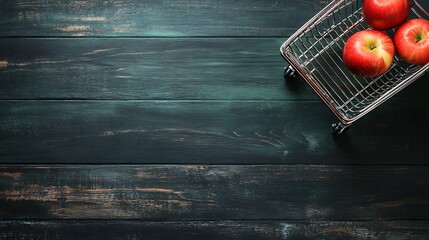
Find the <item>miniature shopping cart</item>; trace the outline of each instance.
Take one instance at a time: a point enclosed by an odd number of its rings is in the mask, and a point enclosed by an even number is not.
[[[429,68],[429,64],[416,66],[408,64],[396,56],[390,69],[382,75],[374,78],[366,78],[352,75],[345,67],[342,61],[342,49],[347,39],[356,32],[370,28],[363,20],[361,10],[362,0],[334,0],[298,30],[281,46],[280,51],[285,60],[290,64],[285,70],[284,75],[286,79],[294,77],[297,73],[304,79],[341,122],[332,124],[334,134],[342,134],[352,123],[372,110],[423,75]],[[412,10],[409,18],[429,18],[429,10],[427,0],[412,0]],[[393,30],[387,34],[393,36]]]

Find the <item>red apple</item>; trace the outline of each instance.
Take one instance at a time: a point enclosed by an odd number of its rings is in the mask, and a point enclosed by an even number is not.
[[[410,13],[410,0],[363,0],[362,9],[363,17],[366,23],[372,28],[380,30],[386,30],[390,29],[399,25],[406,20]]]
[[[346,42],[343,51],[343,60],[346,67],[353,74],[365,77],[375,77],[381,75],[389,69],[393,61],[395,53],[394,43],[390,37],[386,33],[376,30],[364,30],[356,33],[349,38]]]
[[[399,56],[404,60],[409,63],[419,65],[429,63],[429,21],[422,19],[412,19],[402,24],[396,31],[394,37],[394,43],[397,50]]]

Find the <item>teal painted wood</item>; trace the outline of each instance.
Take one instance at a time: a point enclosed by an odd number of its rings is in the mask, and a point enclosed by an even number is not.
[[[154,239],[165,240],[169,239],[186,240],[254,240],[311,240],[318,239],[341,240],[377,240],[381,239],[388,240],[406,239],[421,240],[427,240],[429,236],[429,223],[425,221],[370,221],[366,222],[358,221],[271,221],[207,221],[159,222],[127,221],[122,220],[114,221],[0,221],[0,237],[4,240],[33,239],[58,240],[77,239],[85,240],[106,239],[112,240],[118,239]]]
[[[41,2],[36,0],[0,0],[0,36],[103,36],[146,36],[155,37],[210,36],[287,36],[291,34],[322,8],[326,5],[326,1],[308,0],[295,1],[291,0],[278,1],[274,0],[263,1],[253,0],[234,1],[216,0],[143,0],[127,0],[123,1],[105,0],[82,1],[76,0],[49,0]]]
[[[281,219],[298,220],[329,220],[412,219],[427,220],[429,212],[429,182],[427,176],[429,166],[379,166],[271,165],[266,166],[258,165],[247,166],[239,165],[138,165],[104,166],[75,165],[0,165],[0,219],[120,219],[161,220],[171,221],[180,220],[265,220]]]
[[[231,100],[320,100],[301,78],[284,82],[283,75],[283,67],[287,64],[280,56],[279,47],[285,39],[281,38],[253,39],[227,38],[217,38],[213,39],[0,39],[0,76],[1,82],[0,99],[171,99],[193,99],[208,100],[212,99]],[[403,99],[426,99],[429,78],[427,75],[400,95]]]
[[[329,1],[258,1],[254,0],[232,1],[191,0],[161,1],[148,0],[102,1],[53,0],[42,1],[0,0],[0,163],[0,239],[121,239],[125,238],[194,239],[428,239],[427,221],[393,221],[397,219],[428,220],[427,141],[427,76],[399,94],[353,126],[349,135],[337,139],[330,136],[330,123],[337,121],[302,81],[282,82],[282,69],[285,64],[278,51],[280,44]],[[98,101],[66,101],[73,99],[89,99]]]
[[[301,92],[287,89],[282,76],[285,63],[280,56],[279,47],[284,39],[219,39],[12,39],[0,39],[0,77],[2,81],[0,91],[0,99],[201,99],[280,99],[315,98],[315,94],[304,88]]]
[[[187,163],[222,164],[396,164],[427,164],[429,159],[427,135],[428,105],[425,101],[398,101],[388,102],[353,125],[349,134],[336,139],[331,136],[331,124],[336,121],[333,115],[320,101],[307,102],[303,101],[0,101],[0,162],[6,163]]]

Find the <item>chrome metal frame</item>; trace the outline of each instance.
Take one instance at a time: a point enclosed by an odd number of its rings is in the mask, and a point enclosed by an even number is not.
[[[344,66],[342,59],[342,50],[346,40],[356,32],[370,28],[363,20],[361,9],[362,0],[334,0],[306,23],[281,45],[280,52],[284,58],[304,79],[341,122],[347,126],[363,116],[384,102],[423,75],[429,68],[429,64],[416,66],[409,64],[396,57],[390,69],[384,75],[373,78],[358,77],[350,73]],[[419,1],[427,0],[412,0],[412,10],[409,18],[424,18],[429,19],[429,10],[423,8]],[[391,30],[387,32],[391,36],[395,33]]]

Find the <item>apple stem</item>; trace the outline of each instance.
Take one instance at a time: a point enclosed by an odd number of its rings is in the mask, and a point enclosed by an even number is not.
[[[370,50],[372,50],[376,48],[377,48],[377,46],[371,45],[370,48]]]
[[[419,43],[421,40],[422,42],[422,40],[424,37],[422,32],[418,32],[418,33],[415,40],[416,40],[416,43]]]

